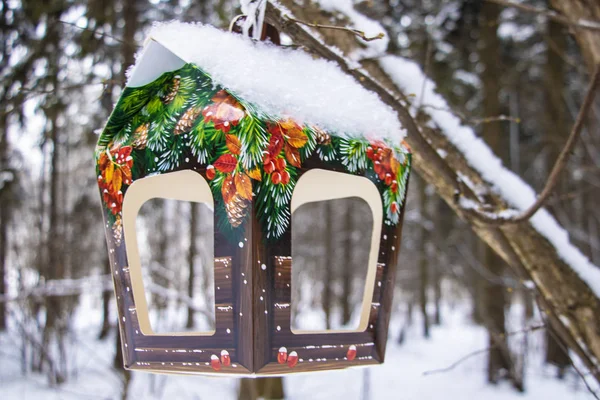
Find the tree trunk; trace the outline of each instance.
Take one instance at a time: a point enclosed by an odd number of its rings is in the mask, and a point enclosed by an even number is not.
[[[14,172],[10,169],[9,162],[7,114],[3,112],[0,121],[0,174],[7,174],[8,179],[4,180],[0,177],[0,296],[7,295],[7,285],[6,281],[9,243],[8,242],[8,229],[12,206],[11,195],[11,189],[14,183]],[[6,301],[0,301],[0,332],[6,330]]]
[[[194,263],[196,255],[196,241],[198,225],[197,217],[198,211],[198,205],[195,203],[190,203],[190,230],[189,234],[190,240],[190,246],[188,254],[188,266],[189,272],[187,294],[190,300],[193,300],[194,296],[194,290],[195,272]],[[194,310],[191,306],[188,306],[186,328],[190,329],[194,328]]]
[[[238,400],[256,400],[260,399],[269,400],[275,400],[284,399],[285,397],[283,385],[283,378],[279,377],[274,377],[270,378],[260,378],[256,379],[246,378],[241,378],[238,396]]]
[[[506,338],[505,317],[505,309],[507,308],[505,288],[502,282],[505,267],[504,262],[490,247],[484,244],[483,253],[483,264],[490,273],[492,279],[484,281],[484,299],[486,319],[486,327],[488,331],[488,341],[490,349],[488,356],[488,382],[496,383],[500,380],[502,371],[511,371],[512,358],[508,350],[508,343]],[[484,68],[481,77],[483,88],[483,115],[488,118],[502,114],[502,107],[500,101],[500,77],[502,72],[500,43],[497,33],[500,6],[485,1],[481,6],[479,55]],[[482,129],[482,137],[496,154],[503,154],[504,145],[501,141],[503,134],[501,125],[497,123],[485,123]],[[514,380],[517,378],[508,376]]]
[[[333,226],[335,219],[334,213],[335,209],[332,202],[323,203],[325,214],[326,227],[325,228],[325,244],[326,242],[324,262],[325,260],[324,270],[323,291],[322,304],[325,315],[326,328],[327,330],[331,329],[331,316],[333,295],[332,291],[333,279],[333,271],[335,260],[335,240]]]
[[[531,280],[536,286],[540,303],[545,310],[549,321],[570,348],[574,350],[599,383],[600,371],[594,360],[600,359],[600,321],[593,316],[600,315],[600,301],[585,281],[565,261],[548,239],[529,222],[492,226],[482,224],[461,209],[456,201],[457,183],[465,179],[459,179],[459,174],[489,193],[489,197],[497,207],[507,207],[507,202],[492,189],[492,183],[486,181],[436,127],[428,123],[418,125],[399,99],[406,101],[407,97],[394,83],[381,67],[377,59],[362,60],[362,65],[368,75],[350,65],[334,51],[324,45],[311,34],[312,30],[285,19],[280,9],[268,2],[266,15],[267,21],[286,34],[297,44],[303,45],[319,56],[337,63],[344,72],[353,77],[365,88],[377,93],[382,101],[397,112],[400,121],[408,131],[407,141],[413,150],[413,164],[417,172],[429,183],[433,185],[438,193],[456,213],[470,223],[474,231],[511,265],[517,275],[522,279]],[[315,3],[304,3],[300,6],[291,0],[281,0],[295,17],[317,23],[332,24],[331,14],[325,13]],[[344,53],[348,54],[361,46],[353,35],[329,30],[320,32],[325,43],[335,45]],[[600,5],[587,0],[590,8],[582,17],[599,19]],[[586,42],[591,46],[595,46],[600,60],[600,40],[593,39]],[[444,159],[439,156],[440,149],[447,153]],[[553,0],[553,4],[559,8],[561,1]],[[465,185],[460,189],[470,192],[471,188]],[[574,0],[563,3],[573,4]]]
[[[100,340],[105,339],[110,331],[111,322],[110,315],[110,301],[113,294],[113,290],[102,290],[102,313],[103,317],[102,322],[102,326],[98,337]],[[110,264],[108,257],[108,251],[106,250],[102,258],[103,272],[104,274],[109,276],[111,275]]]
[[[600,21],[600,3],[596,0],[549,0],[554,9],[573,21],[583,20],[596,21]],[[581,49],[589,69],[593,70],[596,65],[600,64],[600,32],[593,30],[572,27],[571,29]]]
[[[546,169],[548,174],[557,159],[563,145],[568,128],[566,112],[566,106],[563,95],[565,84],[565,74],[563,57],[567,50],[566,45],[565,26],[549,19],[547,30],[546,40],[548,45],[547,58],[545,67],[546,89],[545,108],[548,124],[546,128],[547,138],[547,152]],[[571,363],[564,343],[559,337],[552,326],[548,326],[546,333],[546,362],[557,366],[559,378],[563,377],[566,369]],[[574,209],[567,204],[556,203],[548,206],[549,210],[556,215],[556,209],[565,206]],[[566,184],[559,184],[559,189],[566,189]]]
[[[419,282],[419,301],[420,309],[423,321],[423,335],[426,339],[430,337],[430,328],[429,317],[427,311],[427,302],[428,304],[427,292],[429,281],[429,262],[427,252],[428,233],[426,229],[426,225],[428,220],[427,200],[426,191],[426,184],[422,179],[418,179],[418,185],[417,185],[419,196],[420,217],[419,232],[419,248],[418,252],[420,277]]]
[[[349,206],[344,217],[344,225],[343,234],[345,235],[344,256],[344,261],[341,272],[342,278],[342,295],[341,299],[342,307],[342,325],[345,326],[350,322],[352,314],[352,277],[357,273],[353,269],[356,264],[352,262],[353,256],[352,235],[354,227],[353,221],[354,213],[353,207]]]

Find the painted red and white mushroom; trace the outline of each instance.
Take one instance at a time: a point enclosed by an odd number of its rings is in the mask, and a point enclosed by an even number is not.
[[[213,370],[218,371],[221,369],[221,363],[218,356],[214,354],[212,356],[211,354],[211,359],[210,363]]]
[[[296,366],[298,362],[298,355],[296,351],[293,351],[289,353],[289,355],[287,359],[287,363],[288,367],[292,368]]]
[[[285,347],[281,347],[278,352],[277,359],[279,364],[285,364],[288,358],[287,350]]]
[[[223,366],[229,366],[231,365],[231,361],[230,356],[227,350],[222,350],[221,353],[221,360],[220,360]]]
[[[350,345],[347,352],[346,358],[351,361],[355,359],[357,353],[357,349],[355,345]]]

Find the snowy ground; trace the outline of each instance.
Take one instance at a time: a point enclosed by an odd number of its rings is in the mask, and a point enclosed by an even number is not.
[[[530,355],[527,362],[526,394],[518,394],[507,383],[496,386],[487,385],[485,379],[486,353],[471,357],[447,372],[425,375],[424,372],[448,367],[469,353],[485,348],[487,340],[485,330],[470,323],[467,307],[446,308],[444,308],[444,325],[432,328],[432,337],[428,340],[422,338],[418,318],[408,331],[403,346],[396,343],[401,322],[399,317],[393,318],[385,365],[362,369],[303,374],[286,377],[284,381],[286,393],[289,399],[363,399],[364,385],[368,377],[369,399],[413,399],[417,400],[436,399],[536,400],[567,399],[593,399],[579,378],[571,371],[563,381],[555,380],[555,368],[542,365],[543,343],[543,332],[531,333],[529,341]],[[80,311],[76,317],[75,333],[71,341],[75,352],[71,366],[75,372],[68,383],[58,388],[49,388],[44,377],[32,373],[24,377],[20,371],[18,337],[0,336],[0,399],[120,399],[121,375],[111,368],[114,338],[100,342],[95,339],[100,321],[91,321]],[[231,378],[168,376],[134,373],[129,392],[129,399],[235,399],[238,381]],[[80,309],[89,309],[85,302]]]

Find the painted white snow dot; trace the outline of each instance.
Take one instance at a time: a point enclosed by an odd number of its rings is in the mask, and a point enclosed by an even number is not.
[[[261,267],[262,270],[266,270],[266,268],[267,268],[265,264],[262,264]]]
[[[244,247],[244,243],[243,242],[239,242],[239,244],[238,244],[240,248],[243,248]]]
[[[281,326],[278,326],[276,327],[277,331],[281,331]]]
[[[226,330],[227,335],[228,334],[232,333],[231,332],[231,331],[228,327]]]
[[[263,296],[260,296],[260,301],[263,301]]]

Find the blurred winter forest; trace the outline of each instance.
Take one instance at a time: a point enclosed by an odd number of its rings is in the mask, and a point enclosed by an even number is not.
[[[127,372],[122,369],[121,347],[93,159],[95,142],[125,82],[125,75],[153,22],[170,20],[197,21],[226,29],[239,10],[239,0],[54,0],[46,1],[0,0],[0,275],[0,397],[5,398],[109,399],[116,398],[274,398],[423,399],[427,398],[538,399],[589,399],[600,396],[594,376],[544,318],[533,283],[521,277],[493,252],[417,173],[412,175],[407,203],[386,363],[373,368],[254,380],[206,377],[176,377]],[[319,4],[330,11],[318,11],[337,24],[331,3],[380,23],[388,39],[386,53],[416,61],[451,106],[447,110],[476,131],[512,171],[540,192],[570,132],[590,78],[584,55],[569,26],[543,14],[480,0],[320,0],[281,1],[291,8]],[[293,258],[300,267],[293,271],[293,326],[303,329],[355,329],[359,320],[372,219],[363,202],[345,199],[313,204],[299,209],[293,217]],[[138,220],[145,287],[153,329],[158,332],[211,331],[214,323],[214,289],[212,265],[212,211],[205,206],[155,199],[145,205]],[[553,194],[544,205],[570,234],[570,240],[597,266],[600,262],[600,213],[595,204],[600,194],[599,98],[588,115],[580,138]],[[516,1],[543,10],[553,9],[547,0]],[[352,33],[328,31],[354,41]],[[435,108],[424,100],[419,109]]]

